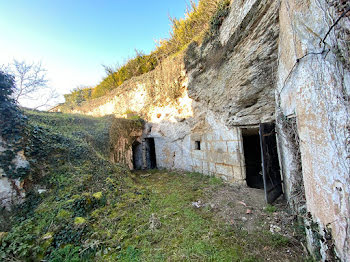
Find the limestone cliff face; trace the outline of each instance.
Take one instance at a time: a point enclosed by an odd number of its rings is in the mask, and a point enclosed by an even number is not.
[[[274,94],[277,65],[279,28],[278,23],[278,16],[279,1],[269,0],[265,1],[259,0],[250,0],[248,1],[234,1],[229,15],[224,21],[217,38],[199,47],[193,44],[187,49],[186,66],[189,73],[189,96],[195,100],[209,106],[211,110],[220,114],[228,126],[256,124],[274,119]]]
[[[283,127],[285,119],[292,116],[297,120],[297,131],[300,137],[300,146],[303,182],[305,187],[305,193],[307,210],[318,228],[308,227],[307,234],[309,241],[309,246],[318,256],[317,260],[333,261],[335,254],[343,261],[350,261],[350,179],[349,175],[350,171],[349,145],[350,105],[349,101],[350,73],[347,61],[343,59],[349,55],[349,46],[345,39],[350,39],[350,12],[340,20],[338,20],[343,12],[350,7],[349,1],[313,1],[283,0],[281,4],[280,15],[279,64],[276,96],[278,100],[277,109],[284,117],[278,119],[278,123],[282,149],[282,163],[284,171],[286,188],[290,187],[291,170],[293,165],[287,162],[291,155],[287,141],[285,141],[286,133]],[[333,26],[337,19],[339,24]]]
[[[178,56],[169,58],[164,61],[154,70],[141,76],[130,79],[116,89],[112,91],[106,96],[83,103],[82,106],[74,108],[70,113],[78,113],[96,116],[102,116],[112,114],[118,117],[126,118],[131,115],[136,115],[150,122],[158,122],[164,120],[173,122],[177,119],[187,118],[192,116],[191,100],[187,94],[187,77],[184,70],[183,55],[179,54]]]

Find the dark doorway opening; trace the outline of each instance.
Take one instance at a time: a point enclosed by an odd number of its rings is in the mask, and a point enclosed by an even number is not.
[[[142,147],[141,143],[137,141],[135,141],[132,146],[133,158],[133,166],[134,170],[141,170],[143,167]]]
[[[243,143],[245,160],[246,170],[246,181],[248,186],[254,188],[263,189],[264,185],[262,173],[262,169],[261,150],[260,144],[259,129],[255,129],[251,128],[252,129],[242,129]]]
[[[276,132],[274,123],[261,123],[258,128],[243,128],[242,130],[243,144],[246,168],[246,181],[248,186],[254,188],[264,189],[266,202],[270,204],[274,202],[283,192],[282,187],[282,181],[280,171],[279,161],[277,149]]]
[[[145,141],[146,157],[147,169],[153,169],[157,168],[156,155],[155,147],[155,143],[154,138],[146,138]]]

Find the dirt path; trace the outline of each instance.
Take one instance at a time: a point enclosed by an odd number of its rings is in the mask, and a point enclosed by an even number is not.
[[[207,221],[214,226],[208,232],[201,234],[202,227],[198,227],[197,238],[212,237],[213,246],[222,242],[222,252],[239,252],[235,259],[229,258],[223,260],[217,259],[197,259],[191,256],[186,257],[193,261],[305,261],[307,256],[301,243],[302,235],[294,223],[293,216],[288,213],[284,201],[280,200],[273,206],[266,206],[262,190],[249,188],[242,186],[233,186],[225,185],[219,179],[205,177],[198,174],[178,173],[173,173],[165,171],[152,171],[148,172],[136,172],[136,182],[160,196],[164,194],[186,194],[189,198],[183,199],[178,195],[179,209],[173,213],[181,214],[181,205]],[[161,218],[162,210],[158,210],[153,216]],[[167,261],[180,261],[179,257],[170,257]],[[195,243],[196,239],[189,241]]]

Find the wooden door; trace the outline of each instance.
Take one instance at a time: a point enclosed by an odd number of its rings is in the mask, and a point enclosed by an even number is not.
[[[261,123],[259,132],[260,138],[263,177],[265,196],[266,202],[269,204],[273,203],[283,192],[282,187],[282,183],[279,164],[277,148],[275,125],[274,123]]]

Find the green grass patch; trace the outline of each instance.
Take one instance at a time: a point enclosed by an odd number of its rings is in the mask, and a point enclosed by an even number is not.
[[[35,168],[30,176],[40,178],[40,185],[48,190],[42,194],[34,192],[28,194],[26,202],[17,208],[8,232],[0,234],[0,259],[16,261],[198,261],[264,261],[267,255],[271,253],[279,254],[279,250],[290,245],[289,240],[285,237],[261,230],[249,233],[238,225],[233,226],[218,218],[216,212],[209,207],[195,208],[191,203],[204,199],[208,193],[219,189],[224,185],[221,179],[202,175],[198,173],[179,173],[162,170],[152,170],[132,174],[124,168],[109,162],[106,158],[107,154],[99,144],[107,143],[109,126],[113,126],[108,118],[95,118],[57,114],[29,112],[29,121],[32,130],[27,139],[37,148],[29,150],[31,159],[41,161],[33,162]]]
[[[265,212],[269,213],[273,213],[277,211],[277,208],[275,206],[268,204],[264,209]]]

